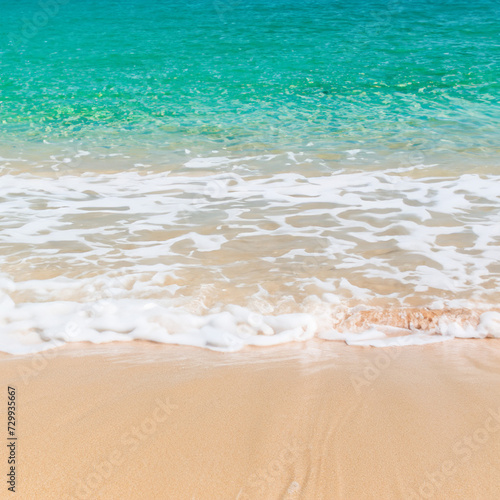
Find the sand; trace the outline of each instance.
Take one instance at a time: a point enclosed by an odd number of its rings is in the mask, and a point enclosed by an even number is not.
[[[16,496],[9,493],[5,484],[0,498],[40,499],[287,499],[498,499],[500,488],[500,340],[457,340],[434,345],[380,349],[347,346],[341,342],[312,341],[233,353],[218,353],[199,349],[140,342],[101,345],[75,344],[34,356],[0,356],[0,377],[5,395],[0,414],[5,419],[7,385],[17,387],[18,455]],[[6,450],[0,462],[7,473]]]

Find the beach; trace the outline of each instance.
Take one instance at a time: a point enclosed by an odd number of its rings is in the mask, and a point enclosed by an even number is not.
[[[152,499],[320,499],[347,498],[366,499],[466,498],[494,499],[500,487],[500,343],[497,339],[454,341],[425,346],[380,349],[348,346],[340,342],[312,341],[233,353],[219,353],[193,348],[138,342],[132,344],[76,345],[28,356],[2,356],[0,364],[1,382],[16,388],[18,404],[18,498],[29,499],[145,498]]]
[[[23,500],[416,500],[495,500],[500,498],[500,91],[500,1],[334,0],[25,0],[17,2],[0,1],[4,22],[0,24],[0,382],[0,424],[7,432],[0,456],[1,497]]]

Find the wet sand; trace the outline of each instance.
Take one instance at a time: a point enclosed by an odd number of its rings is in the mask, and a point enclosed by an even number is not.
[[[191,348],[140,342],[99,345],[77,344],[35,355],[0,357],[0,377],[5,395],[1,416],[5,417],[7,385],[16,387],[18,432],[17,497],[21,499],[309,499],[497,499],[500,490],[500,339],[458,340],[432,345],[381,349],[347,346],[341,342],[312,341],[233,353],[220,353]],[[0,461],[7,472],[5,447]]]

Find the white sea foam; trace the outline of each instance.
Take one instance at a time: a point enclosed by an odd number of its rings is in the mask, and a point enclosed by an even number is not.
[[[16,353],[44,349],[67,341],[101,341],[143,339],[226,350],[322,337],[346,341],[350,344],[375,346],[419,344],[459,337],[500,337],[500,318],[495,309],[500,299],[500,193],[498,176],[469,174],[436,178],[428,167],[349,171],[309,170],[307,155],[291,154],[236,158],[216,157],[191,159],[181,170],[146,172],[140,169],[111,173],[61,171],[54,177],[7,169],[0,177],[0,249],[0,350]],[[406,335],[393,337],[380,327],[404,325]],[[297,171],[281,173],[278,164],[291,160]],[[270,173],[253,166],[253,162],[268,162]],[[434,319],[410,309],[425,308]]]
[[[228,305],[210,310],[201,315],[192,313],[181,307],[172,307],[167,300],[116,299],[85,303],[65,301],[15,304],[11,298],[4,295],[0,303],[0,351],[16,354],[40,351],[71,342],[88,342],[97,343],[138,339],[170,344],[188,345],[223,351],[235,351],[247,346],[268,346],[294,341],[304,341],[317,336],[322,339],[345,341],[348,345],[382,347],[420,345],[444,341],[454,338],[471,338],[500,337],[500,313],[491,311],[482,313],[477,324],[473,327],[469,322],[460,323],[444,315],[440,317],[437,328],[427,331],[406,329],[405,335],[391,336],[384,333],[383,312],[381,317],[382,323],[355,332],[348,329],[357,327],[348,321],[339,321],[337,328],[348,328],[343,331],[329,329],[324,317],[313,312],[269,315],[256,313],[248,308],[234,305]],[[341,316],[349,320],[353,312],[334,306],[329,310],[330,318]]]

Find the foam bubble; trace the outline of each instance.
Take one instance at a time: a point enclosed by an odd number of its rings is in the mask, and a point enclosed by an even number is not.
[[[431,342],[438,338],[499,337],[499,319],[495,309],[500,299],[500,233],[498,176],[470,174],[438,177],[430,166],[369,169],[365,171],[332,170],[306,153],[289,152],[273,155],[231,157],[221,156],[191,158],[177,169],[145,172],[143,161],[129,161],[138,168],[107,173],[67,169],[57,175],[40,171],[40,175],[13,165],[1,175],[0,266],[0,347],[10,352],[44,348],[52,342],[146,339],[225,350],[309,339],[314,336],[381,346],[396,342],[391,335],[374,337],[374,331],[385,334],[387,327],[401,328],[415,342]],[[65,158],[88,157],[86,150],[77,147],[73,153],[56,158],[58,165],[64,165]],[[285,162],[293,164],[293,171],[283,171]]]

